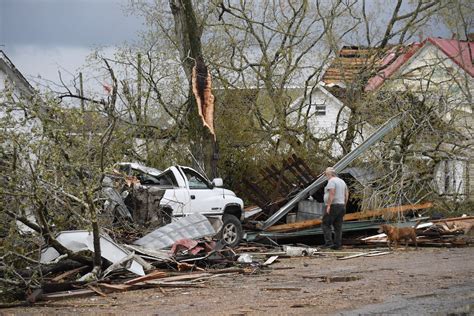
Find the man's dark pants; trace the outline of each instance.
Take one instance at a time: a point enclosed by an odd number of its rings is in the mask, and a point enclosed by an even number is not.
[[[344,204],[332,204],[330,207],[330,211],[328,215],[325,211],[322,220],[322,228],[324,236],[325,242],[325,246],[329,246],[342,247],[342,227],[343,217],[345,214],[346,209]],[[331,226],[335,227],[334,228],[334,232],[335,236],[333,242]]]

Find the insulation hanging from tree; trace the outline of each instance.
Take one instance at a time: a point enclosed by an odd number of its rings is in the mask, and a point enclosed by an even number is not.
[[[201,57],[198,57],[193,68],[192,73],[192,88],[197,104],[198,108],[198,112],[201,117],[203,121],[203,125],[207,127],[212,135],[214,136],[214,141],[216,138],[214,127],[213,119],[214,111],[214,97],[211,90],[212,86],[210,74],[207,67]]]

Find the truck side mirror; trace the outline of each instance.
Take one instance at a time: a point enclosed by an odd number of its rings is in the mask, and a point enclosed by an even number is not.
[[[223,179],[221,178],[215,178],[214,180],[213,178],[212,184],[216,187],[223,187]]]

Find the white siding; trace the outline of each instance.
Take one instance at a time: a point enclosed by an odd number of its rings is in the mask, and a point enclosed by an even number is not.
[[[385,89],[404,91],[409,90],[422,95],[434,104],[438,104],[438,110],[440,115],[446,123],[455,126],[467,139],[471,139],[471,146],[462,151],[457,160],[444,161],[436,167],[434,175],[437,189],[439,194],[459,194],[474,199],[474,177],[473,165],[474,155],[472,145],[473,128],[472,121],[472,95],[474,95],[474,81],[472,77],[434,45],[428,42],[425,46],[410,59],[391,79],[387,80]],[[465,140],[460,139],[457,145],[467,145]]]
[[[338,137],[341,141],[345,134],[340,132],[345,130],[350,111],[347,107],[343,109],[343,104],[322,87],[318,86],[304,101],[302,96],[296,100],[290,107],[292,111],[288,117],[289,123],[292,127],[301,127],[306,126],[307,130],[316,138],[323,139],[329,136],[335,136],[337,126]],[[343,149],[335,142],[332,149],[334,155],[340,155]]]

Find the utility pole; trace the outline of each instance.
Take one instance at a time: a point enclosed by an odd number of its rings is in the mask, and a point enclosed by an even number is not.
[[[83,76],[81,71],[79,74],[79,77],[80,91],[79,91],[81,99],[80,98],[81,108],[82,114],[85,110],[84,98],[83,81]]]

